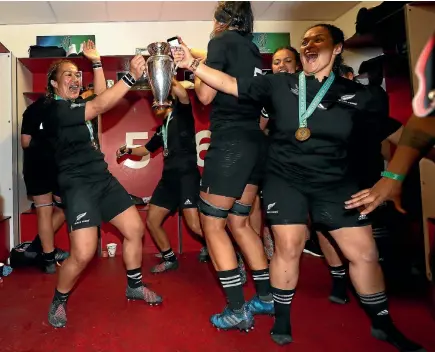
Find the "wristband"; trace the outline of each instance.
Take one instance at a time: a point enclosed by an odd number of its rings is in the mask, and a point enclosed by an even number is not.
[[[381,176],[387,178],[393,179],[394,180],[399,181],[401,182],[405,180],[405,176],[403,175],[402,175],[387,171],[383,171],[382,173],[381,171]]]
[[[97,61],[97,62],[92,63],[92,67],[93,69],[97,69],[102,68],[102,64],[101,61]]]
[[[129,87],[131,88],[136,82],[136,81],[133,76],[132,76],[130,72],[128,72],[122,77],[122,81]]]

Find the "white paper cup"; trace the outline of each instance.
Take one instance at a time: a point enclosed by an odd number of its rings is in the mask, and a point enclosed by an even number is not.
[[[108,244],[107,245],[107,249],[109,258],[110,257],[115,257],[117,245],[116,243],[110,243]]]

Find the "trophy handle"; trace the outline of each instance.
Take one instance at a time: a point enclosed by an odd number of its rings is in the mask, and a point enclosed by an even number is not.
[[[136,48],[135,51],[135,55],[142,55],[143,52],[148,52],[148,49],[146,48]]]
[[[148,54],[148,49],[146,48],[136,48],[135,51],[135,55],[144,55],[141,53],[147,52]],[[148,78],[147,73],[147,71],[145,70],[142,76],[145,80],[146,79]]]

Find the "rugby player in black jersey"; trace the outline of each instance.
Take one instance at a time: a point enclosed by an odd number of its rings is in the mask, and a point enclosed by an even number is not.
[[[57,182],[57,174],[54,157],[54,153],[50,147],[42,126],[42,122],[45,112],[45,98],[40,98],[27,107],[23,115],[21,131],[21,145],[23,149],[23,176],[26,187],[27,194],[33,201],[36,211],[38,227],[38,234],[32,242],[30,251],[35,252],[41,255],[42,263],[42,267],[45,273],[52,274],[56,273],[56,263],[65,260],[69,254],[62,250],[54,247],[54,237],[56,233],[65,221],[65,216],[61,206],[61,200],[59,196],[59,190]]]
[[[265,148],[265,137],[258,124],[261,107],[249,102],[244,103],[232,96],[215,90],[204,83],[197,80],[195,87],[198,98],[204,104],[212,104],[210,119],[211,142],[206,155],[201,182],[199,205],[202,227],[207,243],[208,250],[227,298],[228,306],[222,313],[213,315],[210,320],[214,326],[225,330],[235,328],[247,330],[254,325],[253,314],[273,314],[273,302],[270,290],[268,262],[263,249],[261,240],[249,224],[249,217],[251,206],[257,193],[258,185],[263,172],[263,163]],[[220,2],[215,12],[213,36],[208,45],[206,62],[210,67],[227,72],[237,77],[252,77],[262,72],[262,59],[257,46],[252,42],[253,16],[250,2]],[[235,240],[239,246],[252,271],[257,293],[249,302],[245,303],[240,273],[233,244],[225,229],[227,224]]]
[[[396,328],[390,316],[384,281],[371,226],[367,218],[356,209],[346,210],[343,203],[358,189],[359,179],[350,171],[351,143],[357,130],[371,124],[371,119],[377,119],[380,110],[378,98],[363,86],[334,74],[340,64],[344,41],[343,31],[333,25],[319,24],[308,29],[303,36],[300,51],[303,72],[296,74],[261,75],[253,78],[235,77],[211,68],[192,57],[186,47],[182,46],[183,51],[176,54],[176,61],[180,67],[191,68],[198,77],[212,88],[232,95],[240,100],[272,107],[269,113],[276,129],[270,140],[265,183],[263,188],[265,209],[275,236],[276,251],[270,264],[275,308],[275,322],[271,332],[273,340],[280,345],[292,342],[290,318],[290,308],[299,274],[299,261],[304,246],[309,215],[313,225],[330,233],[350,263],[350,276],[362,304],[372,323],[371,334],[378,339],[389,342],[401,351],[425,351],[422,347],[408,339]],[[377,134],[376,128],[372,133]]]
[[[147,226],[161,253],[163,261],[151,269],[151,273],[159,273],[178,268],[178,260],[171,247],[168,236],[162,226],[167,216],[178,209],[182,209],[182,213],[188,226],[194,233],[202,238],[202,234],[198,210],[200,175],[197,165],[197,155],[195,137],[195,123],[189,96],[185,88],[173,78],[172,89],[172,94],[175,98],[172,108],[155,109],[156,117],[163,120],[162,124],[158,127],[156,132],[146,145],[134,148],[128,148],[124,146],[117,150],[117,157],[119,158],[126,154],[145,156],[162,148],[164,165],[161,179],[153,193],[147,215]],[[208,257],[207,248],[202,247],[199,257],[200,262],[207,261]]]
[[[139,214],[127,192],[111,174],[95,139],[90,121],[115,106],[145,71],[145,61],[142,55],[135,56],[130,62],[130,71],[111,88],[105,90],[105,79],[99,55],[93,44],[88,42],[89,58],[93,63],[95,95],[85,99],[79,98],[81,76],[77,66],[71,61],[63,60],[53,64],[47,75],[47,109],[42,124],[55,154],[61,198],[65,204],[66,219],[70,235],[71,249],[69,258],[65,260],[60,270],[54,297],[49,310],[48,319],[50,324],[55,327],[64,327],[67,322],[66,306],[69,295],[80,275],[94,256],[97,248],[97,228],[103,222],[110,222],[124,235],[123,250],[123,257],[127,272],[126,298],[145,301],[150,304],[159,304],[163,299],[145,286],[142,281],[141,267],[142,261],[142,242],[144,227]]]
[[[296,73],[300,68],[299,52],[291,46],[284,46],[276,49],[273,54],[271,67],[273,75],[281,72]],[[262,236],[264,248],[268,259],[270,260],[273,254],[274,248],[273,239],[268,226],[263,226],[263,213],[261,209],[261,202],[260,198],[261,192],[261,185],[260,185],[258,194],[255,199],[252,208],[249,219],[251,225],[258,235]],[[264,131],[267,136],[269,133],[270,126],[268,126],[269,119],[266,108],[262,107],[259,125],[260,123],[260,129]]]

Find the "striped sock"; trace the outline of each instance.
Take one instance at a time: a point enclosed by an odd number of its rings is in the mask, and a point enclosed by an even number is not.
[[[291,305],[295,290],[283,290],[276,288],[272,287],[272,291],[274,303],[275,311],[275,321],[274,325],[272,329],[272,333],[275,334],[291,335],[290,312]]]
[[[267,269],[259,270],[252,270],[252,274],[257,294],[260,299],[264,301],[271,301],[272,299],[269,275],[269,268],[265,268]]]
[[[217,274],[227,297],[228,305],[231,310],[240,310],[245,302],[242,285],[240,273],[238,268],[232,270],[222,271],[218,271]]]
[[[333,279],[344,279],[346,275],[346,270],[343,264],[342,266],[333,267],[329,266],[330,273]]]
[[[174,252],[173,252],[172,248],[170,248],[167,250],[162,252],[162,257],[164,261],[173,262],[177,261],[177,259]]]
[[[131,288],[135,288],[139,287],[143,285],[142,281],[142,277],[141,268],[136,268],[138,269],[127,270],[127,274],[128,286]]]
[[[364,295],[359,294],[360,301],[363,307],[369,316],[372,322],[373,327],[382,329],[391,326],[392,323],[388,308],[388,300],[386,295],[384,291],[372,294]]]

